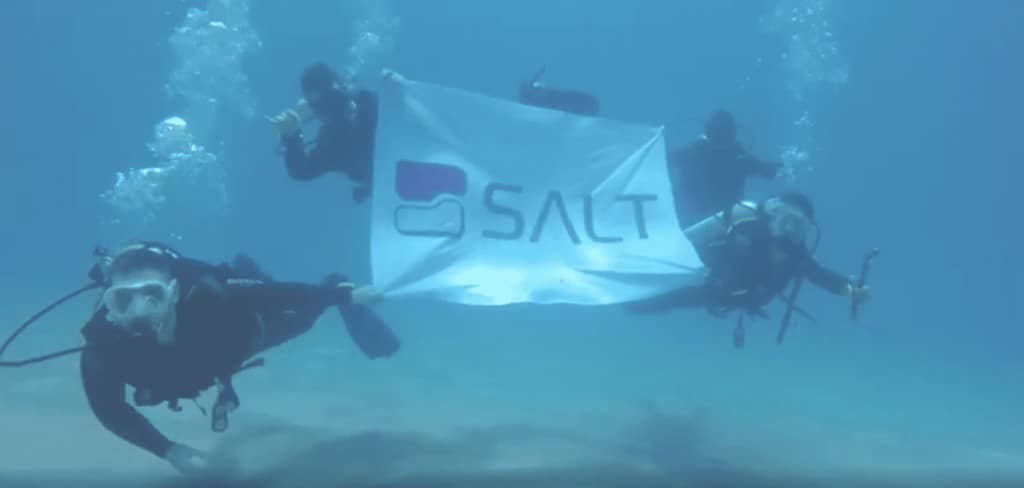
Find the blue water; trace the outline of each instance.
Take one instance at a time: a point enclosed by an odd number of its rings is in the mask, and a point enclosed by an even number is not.
[[[1024,152],[1019,145],[1024,5],[1012,0],[874,2],[787,0],[697,2],[550,0],[480,2],[475,0],[246,2],[249,40],[234,71],[229,62],[200,65],[227,77],[224,112],[197,116],[204,145],[222,168],[227,204],[202,191],[153,223],[139,226],[102,199],[120,170],[151,165],[155,124],[194,108],[165,88],[197,52],[174,50],[173,33],[200,2],[18,2],[5,6],[0,35],[3,46],[0,200],[4,332],[85,278],[92,247],[147,233],[176,232],[175,245],[191,255],[213,261],[246,251],[280,278],[314,281],[334,269],[368,280],[368,211],[349,203],[349,184],[335,175],[304,184],[287,179],[271,127],[262,119],[297,100],[299,71],[317,59],[364,74],[389,66],[408,77],[505,98],[514,98],[520,80],[545,65],[549,83],[595,92],[607,117],[666,127],[670,146],[682,145],[700,132],[700,120],[715,107],[730,108],[742,124],[740,135],[758,154],[777,158],[789,148],[807,153],[796,181],[751,184],[751,197],[795,185],[814,196],[824,236],[817,257],[852,274],[866,249],[881,247],[871,279],[875,293],[857,325],[846,320],[846,303],[808,290],[803,303],[822,323],[797,325],[781,348],[774,344],[774,322],[750,327],[746,351],[731,349],[728,324],[694,312],[653,319],[563,306],[472,309],[429,303],[380,305],[406,343],[398,358],[371,363],[354,353],[336,317],[324,317],[312,333],[270,355],[268,367],[239,381],[244,405],[228,437],[215,437],[197,412],[146,411],[173,439],[242,458],[246,476],[277,486],[422,481],[619,486],[735,479],[729,486],[754,486],[776,480],[866,483],[881,480],[963,483],[1024,478],[1024,424],[1020,422],[1023,331],[1018,189]],[[0,374],[0,479],[151,483],[175,481],[170,467],[109,435],[87,411],[73,358]],[[18,346],[20,355],[75,344],[89,305],[79,302],[54,313]]]

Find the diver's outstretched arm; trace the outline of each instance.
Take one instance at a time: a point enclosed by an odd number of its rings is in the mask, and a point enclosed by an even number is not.
[[[783,163],[762,160],[745,151],[739,156],[745,165],[747,174],[759,177],[765,179],[771,179],[776,178],[783,167]]]
[[[150,452],[159,457],[164,458],[173,443],[161,433],[140,413],[125,401],[125,384],[117,380],[99,354],[94,348],[87,348],[81,353],[80,366],[84,389],[91,409],[103,426],[116,435],[128,442]]]
[[[809,258],[804,268],[804,275],[813,284],[836,295],[849,295],[852,285],[851,279],[837,272],[825,267],[812,258]]]

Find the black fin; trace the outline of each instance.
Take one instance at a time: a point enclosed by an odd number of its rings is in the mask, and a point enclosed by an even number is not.
[[[361,305],[339,305],[338,308],[350,337],[355,344],[368,358],[373,359],[390,356],[396,353],[400,347],[400,342],[397,336],[387,324],[375,314],[371,308]]]

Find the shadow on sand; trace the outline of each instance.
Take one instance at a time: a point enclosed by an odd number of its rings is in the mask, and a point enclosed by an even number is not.
[[[417,433],[376,430],[341,436],[282,424],[269,424],[227,436],[211,453],[221,473],[215,478],[197,480],[168,475],[157,478],[112,480],[99,475],[52,473],[0,479],[1,486],[38,487],[63,486],[79,488],[137,486],[164,488],[233,487],[279,488],[302,487],[315,488],[366,487],[385,488],[430,487],[472,488],[493,487],[745,487],[756,488],[781,487],[962,486],[968,480],[925,480],[815,479],[756,471],[714,456],[715,447],[701,412],[683,416],[652,412],[648,416],[623,434],[599,440],[592,436],[527,425],[505,424],[466,430],[444,437]],[[1001,481],[970,480],[969,486],[1012,486]]]

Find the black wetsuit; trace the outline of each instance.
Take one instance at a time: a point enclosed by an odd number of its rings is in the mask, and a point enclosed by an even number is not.
[[[251,279],[227,279],[223,274],[225,267],[210,268],[187,282],[180,278],[182,299],[177,304],[177,318],[173,345],[158,344],[153,336],[133,336],[107,321],[105,308],[99,309],[82,331],[88,346],[82,353],[80,365],[84,388],[91,410],[106,428],[125,440],[162,458],[172,443],[125,399],[126,384],[135,387],[135,405],[156,405],[166,401],[176,406],[178,399],[191,399],[220,380],[230,381],[230,376],[250,357],[299,336],[309,330],[328,306],[350,303],[351,294],[348,288],[291,283],[269,282]]]
[[[797,278],[804,278],[814,285],[837,295],[846,294],[850,282],[848,278],[819,264],[807,251],[772,237],[766,221],[758,220],[744,226],[743,236],[738,235],[706,243],[695,243],[698,252],[708,269],[709,275],[702,285],[682,288],[648,299],[627,304],[627,308],[634,312],[656,313],[678,308],[704,307],[714,311],[740,310],[755,313],[775,299]]]
[[[736,141],[725,144],[714,144],[706,139],[700,139],[670,154],[668,158],[670,172],[673,176],[673,189],[680,227],[685,228],[733,205],[743,199],[746,178],[753,176],[769,179],[776,177],[782,164],[759,160],[750,154]]]
[[[320,129],[315,147],[307,153],[301,133],[285,136],[281,138],[285,149],[285,159],[288,175],[297,180],[312,180],[332,171],[343,173],[361,188],[354,192],[354,199],[361,200],[367,196],[372,183],[375,136],[377,125],[377,95],[371,92],[363,90],[357,92],[355,97],[356,111],[355,116],[350,119],[332,120],[324,122]]]

